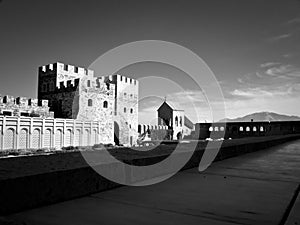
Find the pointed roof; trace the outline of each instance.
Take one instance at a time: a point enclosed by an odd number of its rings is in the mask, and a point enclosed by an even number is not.
[[[170,107],[173,111],[185,111],[176,103],[168,101],[167,103],[166,99],[162,104],[157,110],[157,111],[164,105],[166,105]]]

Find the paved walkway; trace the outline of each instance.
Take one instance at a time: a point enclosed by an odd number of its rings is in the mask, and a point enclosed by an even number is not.
[[[300,140],[265,150],[214,163],[210,168],[203,173],[199,173],[196,169],[187,170],[179,173],[171,179],[155,185],[143,187],[123,187],[95,194],[85,197],[48,206],[12,215],[11,218],[21,221],[25,221],[27,225],[44,225],[48,224],[63,225],[68,224],[77,225],[120,224],[124,225],[129,224],[207,224],[211,225],[224,224],[300,224],[300,197],[299,193],[300,175]]]

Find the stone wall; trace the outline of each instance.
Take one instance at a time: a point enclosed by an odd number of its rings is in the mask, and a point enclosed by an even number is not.
[[[1,96],[0,94],[0,115],[21,116],[25,116],[40,117],[45,118],[50,117],[54,118],[54,113],[49,111],[48,100],[40,100],[31,98],[29,99],[25,97],[19,97],[15,98],[12,96],[7,95],[5,96]]]
[[[11,149],[27,149],[50,148],[55,148],[59,149],[64,146],[90,146],[99,143],[114,143],[113,136],[111,135],[113,132],[113,124],[103,126],[100,121],[84,121],[69,119],[57,119],[49,118],[45,119],[37,118],[24,117],[0,116],[0,150]]]
[[[139,84],[137,80],[120,75],[114,75],[108,77],[111,82],[116,85],[115,90],[115,119],[114,117],[115,125],[115,135],[121,145],[133,145],[137,143],[138,133],[138,88]]]
[[[45,99],[49,100],[50,109],[54,111],[56,118],[60,118],[79,119],[85,121],[99,121],[104,129],[109,130],[108,134],[113,136],[116,144],[120,144],[128,146],[136,144],[138,136],[137,127],[138,129],[138,81],[121,75],[114,75],[103,77],[98,77],[94,76],[94,71],[61,63],[50,64],[39,68],[38,95],[39,99]],[[110,128],[113,124],[115,133],[110,133]]]

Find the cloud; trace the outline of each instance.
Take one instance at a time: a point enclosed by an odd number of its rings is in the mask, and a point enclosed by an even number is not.
[[[237,89],[234,90],[229,93],[234,97],[245,98],[247,99],[254,98],[254,99],[270,97],[279,97],[284,96],[291,95],[295,89],[293,89],[293,86],[289,85],[284,85],[280,87],[267,88],[269,87],[257,87],[253,88]]]
[[[288,21],[287,24],[293,24],[300,23],[300,17],[295,17],[297,18],[294,18]]]
[[[260,67],[263,68],[274,66],[279,64],[281,63],[275,62],[268,62],[261,64]]]
[[[264,73],[270,76],[274,76],[278,77],[287,78],[300,77],[300,68],[298,68],[294,66],[288,64],[286,65],[282,65],[275,67],[268,68]]]
[[[292,33],[286,33],[284,34],[283,34],[269,38],[268,40],[273,42],[276,41],[280,41],[280,40],[288,38],[292,36]]]

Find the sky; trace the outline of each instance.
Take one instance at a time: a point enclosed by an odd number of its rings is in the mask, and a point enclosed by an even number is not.
[[[176,43],[189,49],[202,58],[213,72],[221,87],[225,99],[226,117],[233,118],[254,112],[267,111],[290,115],[300,115],[300,0],[253,0],[249,1],[231,0],[222,1],[216,0],[167,0],[157,1],[153,0],[95,1],[63,1],[1,0],[0,5],[0,77],[0,94],[5,95],[37,97],[37,70],[38,66],[60,61],[68,64],[87,67],[104,53],[120,45],[139,40],[161,40]],[[193,122],[200,122],[195,116],[195,109],[200,113],[201,121],[222,119],[212,117],[204,92],[194,85],[187,74],[172,66],[159,63],[145,62],[127,66],[119,72],[137,79],[144,77],[140,82],[140,123],[155,122],[156,110],[166,97],[167,101],[175,101],[182,107]],[[184,92],[189,94],[188,100],[193,99],[194,105],[187,101]]]

